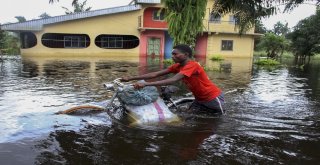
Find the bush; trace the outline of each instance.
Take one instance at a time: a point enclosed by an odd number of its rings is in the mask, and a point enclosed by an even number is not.
[[[254,51],[253,56],[258,57],[267,57],[267,53],[264,51]]]
[[[313,57],[313,59],[320,60],[320,54],[315,54]]]
[[[285,51],[281,56],[281,58],[293,58],[294,56],[292,52]]]
[[[265,67],[265,65],[269,66],[274,65],[280,65],[280,62],[277,61],[272,59],[260,59],[256,61],[255,64],[260,65],[264,65]]]
[[[210,57],[210,60],[215,61],[220,61],[224,60],[222,56],[220,55],[214,55]]]
[[[163,63],[166,65],[170,65],[174,64],[174,61],[171,59],[167,59],[163,60]]]

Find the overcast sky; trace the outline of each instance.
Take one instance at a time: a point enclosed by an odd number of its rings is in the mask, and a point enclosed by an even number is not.
[[[0,23],[2,24],[11,22],[13,23],[18,21],[13,17],[18,16],[24,16],[28,20],[34,19],[38,19],[41,14],[45,12],[51,16],[64,15],[65,10],[61,8],[62,6],[66,7],[71,10],[72,10],[71,4],[72,0],[61,0],[57,3],[49,4],[49,0],[0,0]],[[284,14],[278,14],[267,19],[262,20],[264,25],[268,29],[273,29],[274,24],[279,21],[283,23],[288,22],[290,28],[296,25],[300,20],[310,16],[315,13],[315,6],[313,5],[303,4],[305,5],[301,5],[290,13]],[[95,10],[105,8],[128,5],[132,0],[87,0],[87,7],[92,7],[91,10]]]

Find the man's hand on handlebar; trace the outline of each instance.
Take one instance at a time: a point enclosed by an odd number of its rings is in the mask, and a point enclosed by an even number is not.
[[[134,83],[133,85],[135,89],[140,89],[146,86],[144,82],[140,83],[142,82],[137,82],[139,83]]]
[[[123,77],[121,78],[120,79],[121,82],[126,82],[130,81],[130,77]]]
[[[137,82],[133,84],[132,84],[135,89],[140,89],[145,87],[146,86],[145,82]],[[131,81],[131,78],[129,77],[124,77],[120,78],[121,83],[122,82],[126,82]]]

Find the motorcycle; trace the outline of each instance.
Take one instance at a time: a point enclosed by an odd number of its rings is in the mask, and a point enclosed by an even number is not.
[[[159,97],[146,104],[142,105],[138,104],[129,104],[124,101],[119,97],[125,90],[129,88],[133,88],[132,84],[125,84],[120,81],[120,77],[111,82],[104,84],[105,89],[113,92],[113,96],[109,100],[105,100],[100,102],[95,102],[81,105],[73,107],[63,111],[58,112],[57,114],[72,114],[84,109],[90,110],[105,111],[109,112],[117,109],[120,107],[124,108],[127,115],[130,119],[132,123],[130,124],[139,125],[161,124],[164,123],[179,123],[181,120],[177,113],[185,110],[189,108],[190,104],[194,101],[194,97],[191,97],[187,94],[185,97],[177,99],[172,99],[172,95],[179,89],[174,86],[160,86],[160,92]]]

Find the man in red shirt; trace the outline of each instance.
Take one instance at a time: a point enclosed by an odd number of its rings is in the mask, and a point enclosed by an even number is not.
[[[204,70],[199,63],[191,59],[192,57],[192,49],[187,45],[181,44],[173,47],[172,58],[175,63],[166,69],[138,76],[128,77],[122,78],[122,81],[140,80],[145,79],[149,79],[161,76],[172,73],[176,74],[172,77],[167,79],[151,82],[143,82],[135,83],[134,86],[137,89],[142,88],[145,86],[158,86],[171,84],[178,81],[182,80],[193,94],[195,98],[195,100],[192,105],[195,106],[205,107],[206,109],[210,109],[214,113],[224,113],[223,107],[224,101],[223,94],[221,90],[212,82],[210,80]]]

